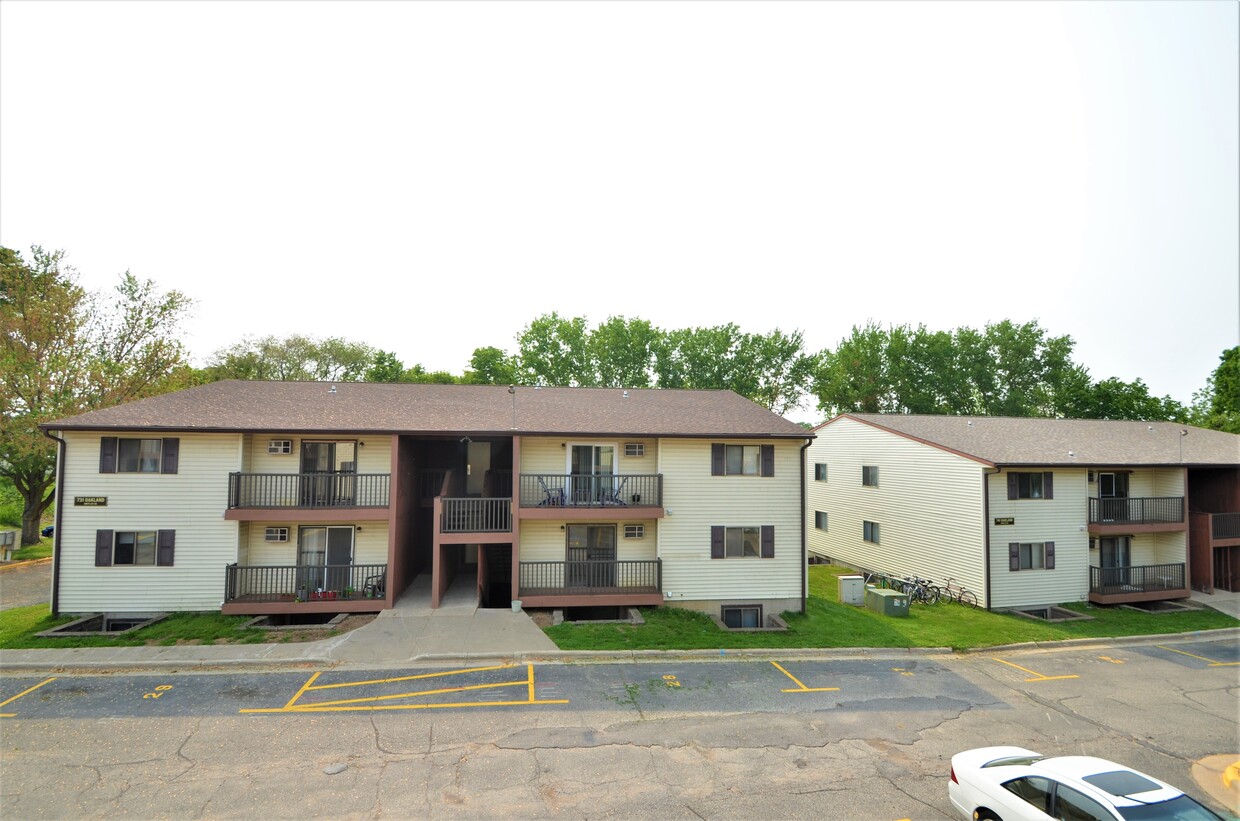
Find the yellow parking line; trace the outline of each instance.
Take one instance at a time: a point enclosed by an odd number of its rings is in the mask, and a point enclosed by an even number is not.
[[[779,664],[771,660],[771,664],[778,669],[799,686],[796,688],[784,689],[781,691],[787,693],[804,692],[816,692],[837,691],[841,688],[836,687],[824,688],[808,688],[800,681]]]
[[[1240,781],[1240,760],[1227,767],[1222,775],[1224,786],[1230,789],[1235,781]]]
[[[526,678],[517,681],[487,683],[394,694],[301,704],[296,702],[310,691],[383,684],[464,674],[468,673],[508,669],[514,665],[502,665],[380,679],[319,685],[314,684],[321,673],[315,673],[282,708],[263,708],[241,709],[240,713],[282,713],[441,708],[446,707],[490,706],[511,706],[533,704],[567,704],[568,700],[538,700],[535,695],[534,667],[529,663]],[[489,689],[500,687],[517,687],[528,686],[528,700],[469,702],[445,704],[387,705],[374,703],[387,700]]]
[[[49,678],[6,700],[0,703],[1,708],[37,689],[55,680],[55,677]],[[17,713],[1,713],[0,717],[15,717]]]
[[[1159,648],[1208,662],[1208,666],[1235,666],[1240,665],[1240,662],[1221,662],[1213,660],[1203,656],[1197,655],[1165,646],[1159,646]]]
[[[1035,676],[1035,678],[1026,679],[1028,682],[1063,679],[1074,679],[1080,677],[1076,675],[1046,676],[1029,669],[998,658],[993,658],[992,660],[1005,664]]]

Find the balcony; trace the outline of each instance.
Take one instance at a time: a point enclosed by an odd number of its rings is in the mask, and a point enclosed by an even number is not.
[[[244,566],[233,564],[226,567],[223,614],[234,614],[374,612],[385,608],[387,564]]]
[[[1184,502],[1183,496],[1171,497],[1090,498],[1088,512],[1089,530],[1091,534],[1102,535],[1121,533],[1170,531],[1182,530],[1186,528]]]
[[[235,473],[229,473],[228,519],[268,520],[289,519],[288,514],[278,512],[293,510],[304,512],[299,519],[308,521],[325,516],[339,518],[340,509],[365,509],[372,512],[365,519],[386,519],[390,495],[390,474],[326,473]],[[309,511],[322,512],[318,517],[303,515]]]
[[[1211,517],[1211,531],[1212,539],[1216,541],[1229,540],[1240,540],[1240,513],[1213,513]]]
[[[479,533],[509,533],[512,529],[512,504],[510,498],[489,498],[468,497],[437,499],[438,507],[440,532],[446,534]]]
[[[519,503],[522,508],[573,508],[662,507],[662,474],[640,475],[636,474],[606,475],[521,474]]]
[[[1185,563],[1164,564],[1124,567],[1090,567],[1090,580],[1089,601],[1099,604],[1116,604],[1130,602],[1163,600],[1187,598],[1190,594],[1185,573]]]
[[[629,561],[591,560],[572,561],[521,562],[519,568],[519,597],[526,607],[602,606],[636,606],[661,604],[663,600],[661,588],[661,559]]]

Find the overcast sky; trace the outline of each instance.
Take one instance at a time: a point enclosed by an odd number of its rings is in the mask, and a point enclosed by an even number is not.
[[[948,329],[1010,318],[1075,338],[1077,359],[1097,378],[1144,379],[1154,393],[1187,402],[1240,334],[1239,5],[1231,0],[1156,2],[422,2],[43,2],[0,0],[0,244],[27,252],[32,243],[65,250],[89,289],[111,287],[123,270],[188,293],[197,303],[187,341],[197,361],[248,335],[337,335],[395,352],[406,363],[460,373],[476,346],[516,349],[515,336],[538,315],[642,317],[665,329],[735,323],[747,332],[802,330],[809,351],[830,347],[866,320]]]

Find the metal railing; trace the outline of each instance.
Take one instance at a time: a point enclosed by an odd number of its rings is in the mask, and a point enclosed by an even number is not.
[[[345,600],[383,597],[386,588],[387,564],[246,566],[232,564],[226,566],[225,601],[279,602],[284,601]]]
[[[304,508],[389,507],[390,474],[324,473],[304,473],[290,474],[233,472],[229,474],[229,508]]]
[[[435,468],[423,468],[419,474],[419,494],[422,501],[428,502],[441,494],[447,469]]]
[[[1240,513],[1216,513],[1211,515],[1212,523],[1212,539],[1229,539],[1240,538]]]
[[[1184,563],[1120,567],[1090,567],[1090,592],[1105,595],[1114,595],[1169,590],[1182,590],[1187,588]]]
[[[512,506],[510,498],[443,498],[440,528],[442,533],[467,533],[510,532],[512,528]]]
[[[661,591],[661,560],[616,561],[601,560],[530,562],[521,561],[519,568],[519,587],[521,591],[562,591],[569,594],[584,594],[623,591]]]
[[[1184,497],[1145,497],[1123,498],[1102,498],[1090,497],[1089,502],[1089,524],[1143,524],[1180,523],[1184,522]]]
[[[523,507],[550,506],[587,507],[662,506],[663,478],[661,474],[613,474],[591,475],[553,474],[521,474],[519,504]]]

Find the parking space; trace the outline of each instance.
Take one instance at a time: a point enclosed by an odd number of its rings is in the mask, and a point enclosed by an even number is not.
[[[1195,669],[1230,668],[1240,667],[1240,643],[1232,641],[1201,641],[1203,642],[1177,643],[1174,647],[1167,645],[1155,645],[1138,648],[1136,652]]]

